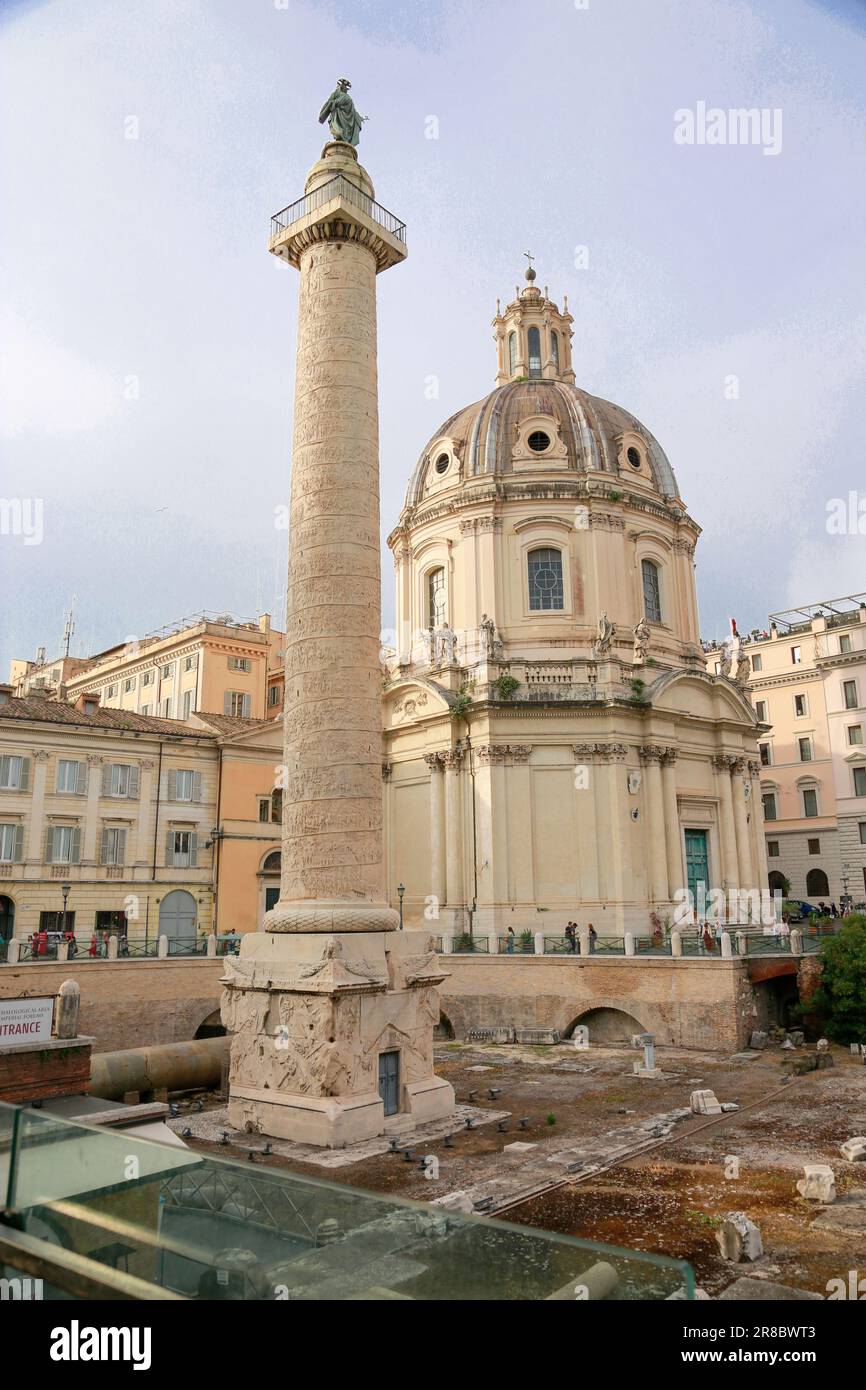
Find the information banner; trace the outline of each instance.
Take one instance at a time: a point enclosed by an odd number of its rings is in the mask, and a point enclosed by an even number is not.
[[[0,999],[0,1049],[23,1043],[44,1041],[51,1038],[54,1012],[54,996]]]

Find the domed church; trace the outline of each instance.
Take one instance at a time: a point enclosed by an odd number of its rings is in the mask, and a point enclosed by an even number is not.
[[[629,412],[576,386],[572,366],[572,317],[537,287],[530,267],[525,288],[493,319],[497,384],[487,397],[452,414],[424,448],[412,474],[398,523],[388,538],[397,574],[397,641],[383,656],[385,838],[389,895],[394,904],[403,885],[405,923],[456,932],[560,934],[569,919],[602,935],[651,933],[650,914],[671,915],[682,889],[753,889],[767,884],[755,715],[736,680],[706,673],[700,640],[693,558],[700,529],[688,514],[666,453],[647,428]]]

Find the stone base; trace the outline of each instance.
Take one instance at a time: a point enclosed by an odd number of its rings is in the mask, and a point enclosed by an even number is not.
[[[396,933],[303,934],[252,932],[242,940],[240,958],[226,958],[222,1018],[232,1036],[228,1116],[230,1125],[239,1130],[312,1145],[337,1149],[384,1135],[402,1135],[422,1124],[448,1117],[456,1108],[452,1086],[433,1072],[433,1029],[439,1018],[438,986],[446,976],[443,967],[420,934]],[[388,1117],[378,1088],[382,1053],[395,1054],[381,1063],[395,1079],[387,1099],[398,1108]]]
[[[399,914],[384,903],[357,903],[342,901],[292,901],[280,899],[265,916],[262,929],[267,933],[333,934],[351,932],[389,932],[399,929]]]

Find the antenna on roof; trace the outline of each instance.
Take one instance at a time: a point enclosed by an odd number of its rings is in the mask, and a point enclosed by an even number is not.
[[[68,658],[71,640],[75,630],[74,621],[74,611],[76,599],[74,594],[71,600],[68,614],[64,628],[62,642],[64,649],[64,656]]]

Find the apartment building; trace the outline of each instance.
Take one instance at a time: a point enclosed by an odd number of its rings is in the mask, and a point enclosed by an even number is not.
[[[255,930],[279,883],[281,721],[215,714],[174,721],[98,705],[93,697],[80,696],[76,704],[38,697],[15,698],[8,687],[0,687],[0,942],[28,938],[39,928],[60,929],[65,900],[66,921],[85,948],[95,930],[125,930],[131,939],[163,935],[188,943],[203,932]]]
[[[787,879],[792,896],[817,904],[820,900],[840,902],[847,894],[857,903],[866,900],[866,594],[856,594],[770,615],[768,629],[743,636],[741,650],[749,659],[747,691],[763,727],[760,738],[761,790],[770,886],[780,888]],[[726,655],[720,648],[709,652],[707,668],[718,675]]]
[[[236,621],[231,615],[202,613],[179,621],[139,639],[135,638],[87,658],[63,658],[48,664],[42,652],[36,662],[13,661],[9,680],[17,696],[46,695],[74,702],[84,693],[96,698],[102,708],[120,710],[152,718],[187,720],[198,711],[255,719],[274,717],[282,708],[284,652],[284,633],[272,628],[269,614],[252,621]]]

